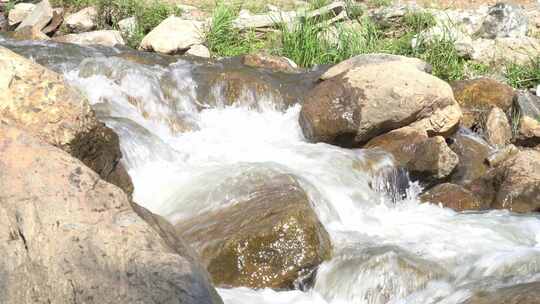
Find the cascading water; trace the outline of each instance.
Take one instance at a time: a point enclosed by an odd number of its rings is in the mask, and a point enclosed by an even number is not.
[[[242,92],[234,105],[224,101],[223,84],[219,82],[202,84],[194,75],[205,64],[170,58],[147,57],[142,64],[129,59],[122,50],[85,48],[48,43],[34,44],[1,40],[0,43],[63,73],[69,81],[87,95],[101,119],[119,134],[125,163],[135,185],[134,199],[149,209],[174,221],[229,204],[249,192],[249,186],[241,182],[248,176],[268,176],[280,172],[295,175],[308,194],[320,219],[330,234],[334,248],[333,259],[320,266],[313,289],[306,291],[280,291],[239,288],[218,290],[226,303],[371,303],[460,303],[476,291],[540,279],[540,217],[531,215],[517,215],[506,211],[472,212],[459,213],[430,204],[420,204],[416,198],[419,188],[414,184],[405,190],[406,174],[393,168],[391,158],[378,151],[342,149],[331,145],[309,143],[304,140],[298,123],[299,105],[284,107],[279,95]],[[196,87],[208,85],[207,96],[214,101],[201,100]]]

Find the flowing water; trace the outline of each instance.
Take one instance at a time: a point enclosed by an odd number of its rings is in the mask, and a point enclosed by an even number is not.
[[[147,54],[143,55],[120,49],[86,48],[50,43],[15,42],[0,38],[0,43],[65,75],[66,79],[86,94],[101,119],[119,134],[125,163],[135,185],[134,200],[174,222],[208,210],[222,207],[249,193],[249,186],[243,183],[246,175],[272,176],[272,172],[285,172],[296,176],[307,193],[320,219],[330,234],[334,247],[333,259],[320,266],[313,289],[306,291],[280,291],[239,288],[218,290],[226,303],[244,304],[315,303],[461,303],[474,292],[524,282],[540,280],[540,217],[533,215],[518,215],[505,211],[458,213],[432,204],[420,204],[416,197],[420,189],[413,182],[402,192],[406,174],[394,168],[390,157],[377,151],[341,149],[332,145],[306,143],[298,123],[300,105],[289,101],[309,86],[309,76],[274,75],[242,67],[235,61],[213,63]],[[217,75],[240,73],[245,68],[251,80],[263,79],[269,85],[267,91],[245,88],[230,101],[226,82],[215,80]]]

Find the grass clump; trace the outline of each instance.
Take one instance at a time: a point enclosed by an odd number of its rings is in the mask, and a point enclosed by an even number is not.
[[[515,88],[522,89],[532,88],[533,87],[540,84],[540,56],[536,56],[538,57],[532,58],[527,64],[508,63],[504,68],[504,75],[507,80],[508,84]]]
[[[236,56],[253,52],[255,50],[262,48],[264,42],[257,38],[253,31],[244,34],[240,32],[240,30],[234,27],[233,22],[238,14],[238,10],[232,6],[223,3],[219,3],[216,7],[213,13],[210,25],[206,32],[206,41],[209,49],[214,55],[221,56]]]

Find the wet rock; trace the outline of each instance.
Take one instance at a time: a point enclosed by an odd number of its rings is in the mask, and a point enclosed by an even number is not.
[[[206,58],[210,58],[211,55],[210,52],[207,47],[203,45],[198,44],[190,47],[188,51],[186,51],[185,55],[189,55],[197,57]]]
[[[479,292],[463,303],[466,304],[536,304],[540,298],[540,282],[533,282],[531,283],[524,283],[507,287],[500,288],[494,291],[484,292]]]
[[[94,30],[97,26],[97,22],[98,12],[96,8],[91,6],[92,7],[87,7],[77,12],[66,17],[66,19],[64,23],[70,32],[75,33],[80,33]]]
[[[64,12],[63,8],[56,8],[54,9],[53,10],[53,16],[51,21],[46,27],[42,29],[42,32],[46,34],[51,34],[57,31],[60,26],[63,22],[64,18],[63,19],[64,13]]]
[[[472,210],[483,210],[488,208],[490,206],[485,204],[470,191],[463,187],[462,186],[450,183],[444,183],[436,186],[421,195],[419,198],[422,202],[437,204],[439,204],[446,208],[450,208],[457,211]]]
[[[540,144],[540,97],[539,97],[527,92],[520,91],[516,95],[513,111],[513,124],[517,124],[517,132],[515,140],[517,144],[530,147],[535,146]]]
[[[515,5],[501,2],[496,4],[489,9],[488,14],[483,23],[478,33],[482,37],[492,39],[499,37],[525,37],[528,31],[528,18],[522,9]]]
[[[321,295],[330,303],[357,303],[360,298],[367,303],[380,304],[391,303],[405,298],[409,295],[424,288],[431,280],[443,280],[450,276],[441,266],[433,262],[420,258],[416,255],[393,246],[368,248],[360,252],[356,249],[346,249],[320,268],[314,290]]]
[[[201,44],[205,41],[203,40],[204,23],[191,20],[185,20],[172,16],[163,21],[146,36],[144,38],[141,43],[139,49],[168,54],[173,54],[188,50],[192,45]]]
[[[532,150],[522,150],[495,168],[490,170],[483,176],[472,182],[468,187],[474,194],[489,203],[491,208],[496,209],[508,209],[512,211],[521,213],[528,212],[540,211],[540,151]]]
[[[51,20],[53,16],[53,10],[48,0],[43,0],[35,6],[31,13],[26,16],[15,30],[18,31],[27,27],[34,27],[38,29],[38,30],[42,30]]]
[[[218,304],[222,302],[210,283],[208,275],[193,253],[180,238],[171,233],[173,228],[163,220],[130,202],[124,192],[101,179],[81,162],[63,151],[40,141],[15,128],[0,126],[0,220],[3,224],[0,228],[0,275],[3,279],[0,291],[0,303],[118,303],[199,303]]]
[[[496,106],[506,112],[512,106],[512,102],[514,95],[514,90],[509,86],[489,78],[478,78],[478,79],[458,81],[452,83],[452,87],[456,101],[459,103],[463,112],[462,125],[467,128],[476,127],[480,127],[487,116],[492,107]]]
[[[8,24],[11,26],[18,24],[24,20],[34,9],[36,5],[31,3],[18,3],[9,11],[8,16]]]
[[[428,136],[426,132],[410,127],[402,127],[404,128],[397,129],[371,139],[363,148],[379,148],[393,155],[396,165],[402,167],[407,168],[407,164],[415,157],[415,152],[417,145],[427,140]]]
[[[425,180],[440,180],[450,175],[458,163],[459,159],[458,155],[449,148],[444,138],[440,136],[436,136],[416,145],[413,159],[409,162],[407,166],[411,173],[412,177],[414,177]]]
[[[105,179],[117,168],[121,155],[117,134],[98,121],[87,100],[82,97],[78,91],[66,85],[62,76],[47,69],[4,48],[0,48],[0,88],[3,93],[0,97],[0,121],[4,122],[26,131],[53,145],[58,147],[79,159]]]
[[[451,182],[461,185],[465,185],[482,176],[486,173],[489,168],[485,161],[488,156],[492,153],[491,147],[484,141],[476,135],[469,131],[470,132],[459,132],[451,138],[452,142],[450,148],[459,156],[459,161],[455,169],[450,178]]]
[[[427,132],[431,135],[446,134],[455,129],[461,117],[461,111],[454,99],[451,87],[440,79],[419,70],[413,65],[396,62],[371,64],[351,69],[332,78],[323,81],[310,91],[306,97],[300,115],[300,124],[305,137],[312,142],[323,142],[348,147],[362,145],[374,137],[404,126],[412,125]]]
[[[486,120],[485,129],[485,135],[488,143],[496,147],[502,147],[509,143],[512,138],[512,131],[506,115],[501,109],[497,107],[493,107],[489,113]]]
[[[298,66],[291,60],[285,57],[269,55],[262,53],[257,54],[250,54],[242,56],[242,64],[253,67],[270,69],[274,71],[285,72],[291,73],[298,72]]]
[[[331,246],[328,234],[319,221],[306,194],[292,175],[284,174],[273,174],[271,179],[260,178],[256,175],[249,175],[246,185],[249,185],[249,193],[236,198],[231,205],[219,209],[202,212],[192,218],[180,221],[175,226],[179,235],[183,236],[200,255],[203,263],[211,274],[213,282],[219,286],[244,286],[254,288],[268,288],[291,289],[295,280],[312,271],[322,262],[330,258]]]
[[[418,69],[427,73],[431,73],[432,67],[424,61],[419,59],[396,55],[388,54],[379,54],[366,54],[353,57],[343,61],[333,66],[324,73],[320,78],[322,80],[327,80],[354,68],[358,68],[366,65],[394,63],[399,64],[408,64]]]
[[[100,45],[112,47],[116,45],[125,45],[125,42],[120,32],[115,30],[100,30],[98,31],[87,32],[76,34],[71,34],[60,36],[53,38],[54,41],[60,42],[77,44],[82,45]]]

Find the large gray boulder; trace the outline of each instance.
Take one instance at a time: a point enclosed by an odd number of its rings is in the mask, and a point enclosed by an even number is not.
[[[14,128],[0,125],[0,134],[0,238],[0,303],[12,304],[56,303],[61,304],[81,303],[126,304],[130,303],[169,304],[218,304],[222,302],[210,283],[208,275],[191,250],[171,232],[173,228],[169,224],[140,207],[131,204],[124,192],[103,180],[81,162],[64,152]],[[137,212],[141,214],[149,223],[139,216]]]
[[[453,131],[460,121],[461,111],[453,96],[452,88],[443,81],[419,69],[417,64],[401,61],[390,61],[362,65],[347,70],[323,81],[310,91],[306,97],[300,115],[300,124],[306,139],[315,142],[324,142],[344,146],[359,146],[374,137],[392,130],[409,125],[434,135],[445,135]]]

